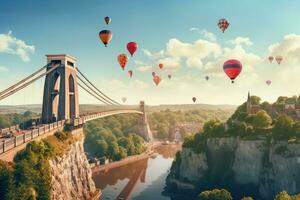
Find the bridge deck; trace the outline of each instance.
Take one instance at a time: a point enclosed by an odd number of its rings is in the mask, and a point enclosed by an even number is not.
[[[64,126],[67,120],[63,120],[53,123],[40,125],[39,127],[29,130],[22,130],[18,132],[20,133],[9,138],[0,138],[0,160],[12,161],[13,159],[12,155],[14,156],[17,152],[25,148],[26,144],[31,141],[38,140],[47,136],[54,134],[57,130],[61,130]],[[82,116],[73,120],[72,124],[75,128],[89,121],[113,115],[129,113],[143,114],[143,112],[136,110],[132,110],[126,109],[128,110],[115,110],[107,111],[85,115]],[[0,133],[7,132],[11,132],[15,131],[17,127],[16,126],[0,130]]]

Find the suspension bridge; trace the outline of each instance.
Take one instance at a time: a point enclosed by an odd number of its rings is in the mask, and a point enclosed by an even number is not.
[[[46,55],[47,59],[47,64],[21,80],[0,92],[0,101],[7,98],[24,89],[41,79],[45,79],[44,86],[41,118],[39,118],[34,126],[22,129],[18,126],[10,127],[0,130],[2,136],[10,133],[11,137],[0,137],[0,159],[8,161],[12,161],[15,154],[24,148],[28,142],[35,140],[39,140],[53,134],[58,130],[61,130],[67,123],[74,129],[81,127],[85,123],[92,120],[114,115],[130,113],[140,114],[140,135],[148,141],[152,140],[152,135],[147,120],[144,101],[141,101],[138,106],[126,106],[121,104],[104,93],[91,81],[79,69],[76,65],[76,58],[66,54],[58,54],[56,55]],[[93,97],[100,103],[106,105],[108,109],[98,112],[92,112],[80,114],[79,107],[79,99],[78,86],[89,95]]]

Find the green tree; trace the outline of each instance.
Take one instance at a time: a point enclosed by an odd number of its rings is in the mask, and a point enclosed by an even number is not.
[[[15,198],[15,189],[14,184],[13,169],[9,164],[4,162],[0,160],[0,199],[7,200],[14,200]]]
[[[281,139],[285,139],[291,136],[292,135],[292,131],[293,125],[294,122],[292,118],[286,115],[280,115],[276,121],[272,131],[275,138]]]
[[[253,120],[253,124],[254,128],[266,128],[270,127],[271,123],[272,125],[272,120],[270,116],[268,115],[266,111],[262,110],[258,112],[254,115]]]
[[[105,140],[97,140],[96,143],[97,147],[96,145],[96,152],[95,152],[97,157],[100,158],[106,156],[108,148],[108,145]]]
[[[253,200],[253,198],[251,197],[244,197],[240,200]]]
[[[114,160],[115,157],[118,153],[119,155],[119,148],[118,143],[114,141],[115,142],[111,142],[108,147],[107,153],[109,158]]]
[[[292,200],[291,196],[285,191],[281,192],[277,195],[276,196],[274,200]]]
[[[251,96],[250,99],[252,105],[260,105],[261,98],[257,96]]]
[[[231,200],[233,199],[231,195],[227,190],[223,189],[213,189],[215,190],[201,192],[198,196],[198,200]]]
[[[285,103],[288,98],[289,97],[281,96],[277,98],[276,104],[285,104]]]

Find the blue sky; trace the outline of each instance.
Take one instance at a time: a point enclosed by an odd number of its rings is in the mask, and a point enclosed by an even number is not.
[[[257,0],[241,1],[235,0],[227,1],[189,0],[185,1],[179,0],[109,0],[105,1],[99,0],[80,1],[72,0],[61,1],[17,0],[13,1],[1,0],[0,15],[0,91],[46,63],[45,54],[68,53],[78,58],[78,67],[107,94],[118,100],[124,96],[128,97],[128,103],[136,103],[142,98],[151,104],[176,103],[191,103],[191,96],[197,96],[200,103],[229,104],[239,104],[244,100],[248,90],[266,100],[273,101],[280,95],[298,95],[297,82],[289,83],[292,75],[297,81],[296,74],[300,63],[295,56],[300,48],[300,27],[298,23],[300,2],[296,0],[287,1]],[[0,103],[8,104],[41,103],[43,80],[24,91]],[[231,85],[227,78],[222,72],[222,61],[233,56],[245,63],[243,72],[235,85]],[[134,79],[129,79],[116,62],[116,56],[120,53],[126,53],[126,43],[130,41],[135,41],[139,44],[139,48],[135,56],[130,59],[126,69],[133,69],[135,73]],[[7,51],[1,44],[1,35],[13,38],[17,41],[22,41],[29,47],[25,49],[26,58],[15,52]],[[113,39],[106,49],[98,39],[98,32],[103,29],[110,29],[113,33]],[[280,66],[265,62],[267,56],[272,53],[283,54],[285,62]],[[219,18],[226,18],[231,24],[223,35],[216,25]],[[150,73],[154,70],[164,78],[162,83],[157,88],[152,82]],[[96,103],[81,91],[80,103]],[[165,61],[166,69],[162,72],[158,72],[156,65],[161,61]],[[113,19],[110,25],[105,25],[103,21],[104,16],[109,16]],[[166,74],[171,69],[174,79],[169,81],[165,79]],[[268,79],[272,79],[272,87],[267,87],[263,82]],[[206,74],[211,75],[211,80],[207,82],[203,80]],[[35,93],[30,97],[26,97],[26,93]],[[17,51],[16,44],[12,44],[13,50]],[[177,52],[181,47],[185,47],[183,51]]]

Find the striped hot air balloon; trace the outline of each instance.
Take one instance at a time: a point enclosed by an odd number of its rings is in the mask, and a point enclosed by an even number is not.
[[[229,59],[231,60],[227,60],[223,65],[223,69],[227,76],[231,79],[232,83],[234,83],[235,78],[239,75],[242,69],[242,65],[241,62],[235,59]]]

